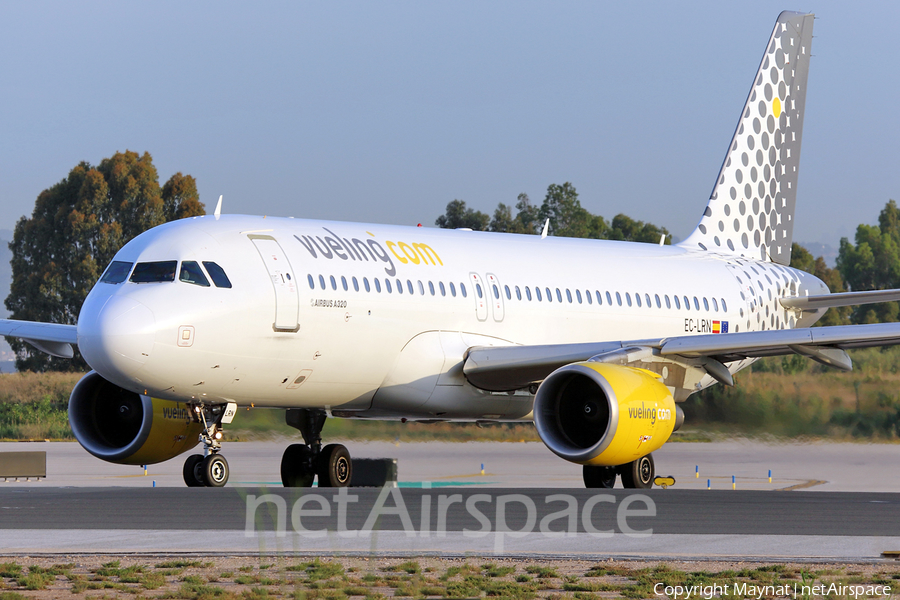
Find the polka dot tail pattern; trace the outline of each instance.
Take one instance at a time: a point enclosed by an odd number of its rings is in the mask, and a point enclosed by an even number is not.
[[[687,247],[789,265],[790,261],[794,213],[813,20],[813,15],[783,11],[777,20],[706,209],[697,227],[681,245]]]

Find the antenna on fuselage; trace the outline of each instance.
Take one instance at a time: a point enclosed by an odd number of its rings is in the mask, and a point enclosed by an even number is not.
[[[547,237],[549,228],[550,219],[548,218],[545,222],[545,223],[542,229],[541,235],[541,239],[543,239]]]
[[[221,195],[220,195],[214,212],[214,216],[217,221],[221,215],[222,201],[223,196]]]

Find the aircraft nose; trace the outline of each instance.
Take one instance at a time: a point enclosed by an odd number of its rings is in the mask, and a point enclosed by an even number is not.
[[[118,375],[128,377],[134,374],[143,366],[150,355],[155,337],[155,318],[153,313],[147,306],[129,297],[113,295],[99,306],[87,302],[80,315],[78,326],[79,349],[87,362],[96,371],[108,378],[114,378]]]

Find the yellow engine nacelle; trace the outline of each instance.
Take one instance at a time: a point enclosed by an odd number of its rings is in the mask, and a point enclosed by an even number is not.
[[[118,464],[143,465],[165,461],[198,445],[202,424],[193,421],[189,405],[184,403],[158,399],[128,391],[102,378],[98,373],[91,371],[77,383],[70,397],[68,412],[70,426],[79,443],[91,454],[106,461]]]
[[[602,363],[582,362],[564,366],[551,373],[538,388],[534,403],[534,422],[541,438],[551,451],[565,459],[582,465],[615,466],[631,462],[661,447],[680,423],[681,411],[677,408],[670,392],[655,373],[642,369]]]

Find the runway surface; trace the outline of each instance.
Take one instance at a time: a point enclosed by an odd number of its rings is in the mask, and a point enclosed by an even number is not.
[[[286,442],[227,444],[224,452],[231,465],[231,481],[226,489],[185,489],[181,480],[181,459],[143,469],[103,464],[72,443],[0,444],[0,451],[45,450],[48,454],[48,478],[40,481],[0,483],[0,537],[5,552],[251,552],[463,555],[700,558],[878,559],[883,551],[900,550],[900,484],[886,476],[885,466],[895,463],[900,446],[843,444],[769,445],[758,443],[670,444],[655,454],[658,473],[677,477],[674,489],[585,491],[578,468],[555,457],[540,443],[395,444],[347,443],[355,457],[398,457],[400,487],[381,490],[358,488],[338,492],[329,489],[285,490],[278,481],[278,463]]]
[[[45,543],[64,551],[255,551],[259,549],[334,552],[551,554],[561,556],[641,555],[704,556],[772,556],[849,558],[876,558],[884,551],[900,548],[900,494],[677,490],[623,490],[471,488],[415,489],[319,489],[249,488],[198,489],[178,488],[18,488],[0,489],[0,532],[7,552],[43,551]]]
[[[804,489],[814,491],[900,492],[900,481],[884,466],[896,464],[900,458],[900,445],[839,443],[775,444],[739,440],[713,443],[669,443],[654,454],[658,474],[675,476],[677,489],[732,489],[732,476],[737,490]],[[469,485],[500,487],[582,488],[581,467],[558,458],[541,443],[447,443],[443,442],[401,443],[343,441],[354,457],[397,457],[401,485],[419,486],[428,481],[434,486]],[[76,443],[0,443],[0,451],[46,450],[48,477],[37,486],[143,486],[182,487],[183,456],[149,467],[146,477],[140,467],[110,464],[94,458]],[[270,442],[225,443],[223,453],[231,468],[230,486],[280,485],[280,460],[285,447],[295,439]],[[35,482],[0,482],[0,486],[31,485]]]

